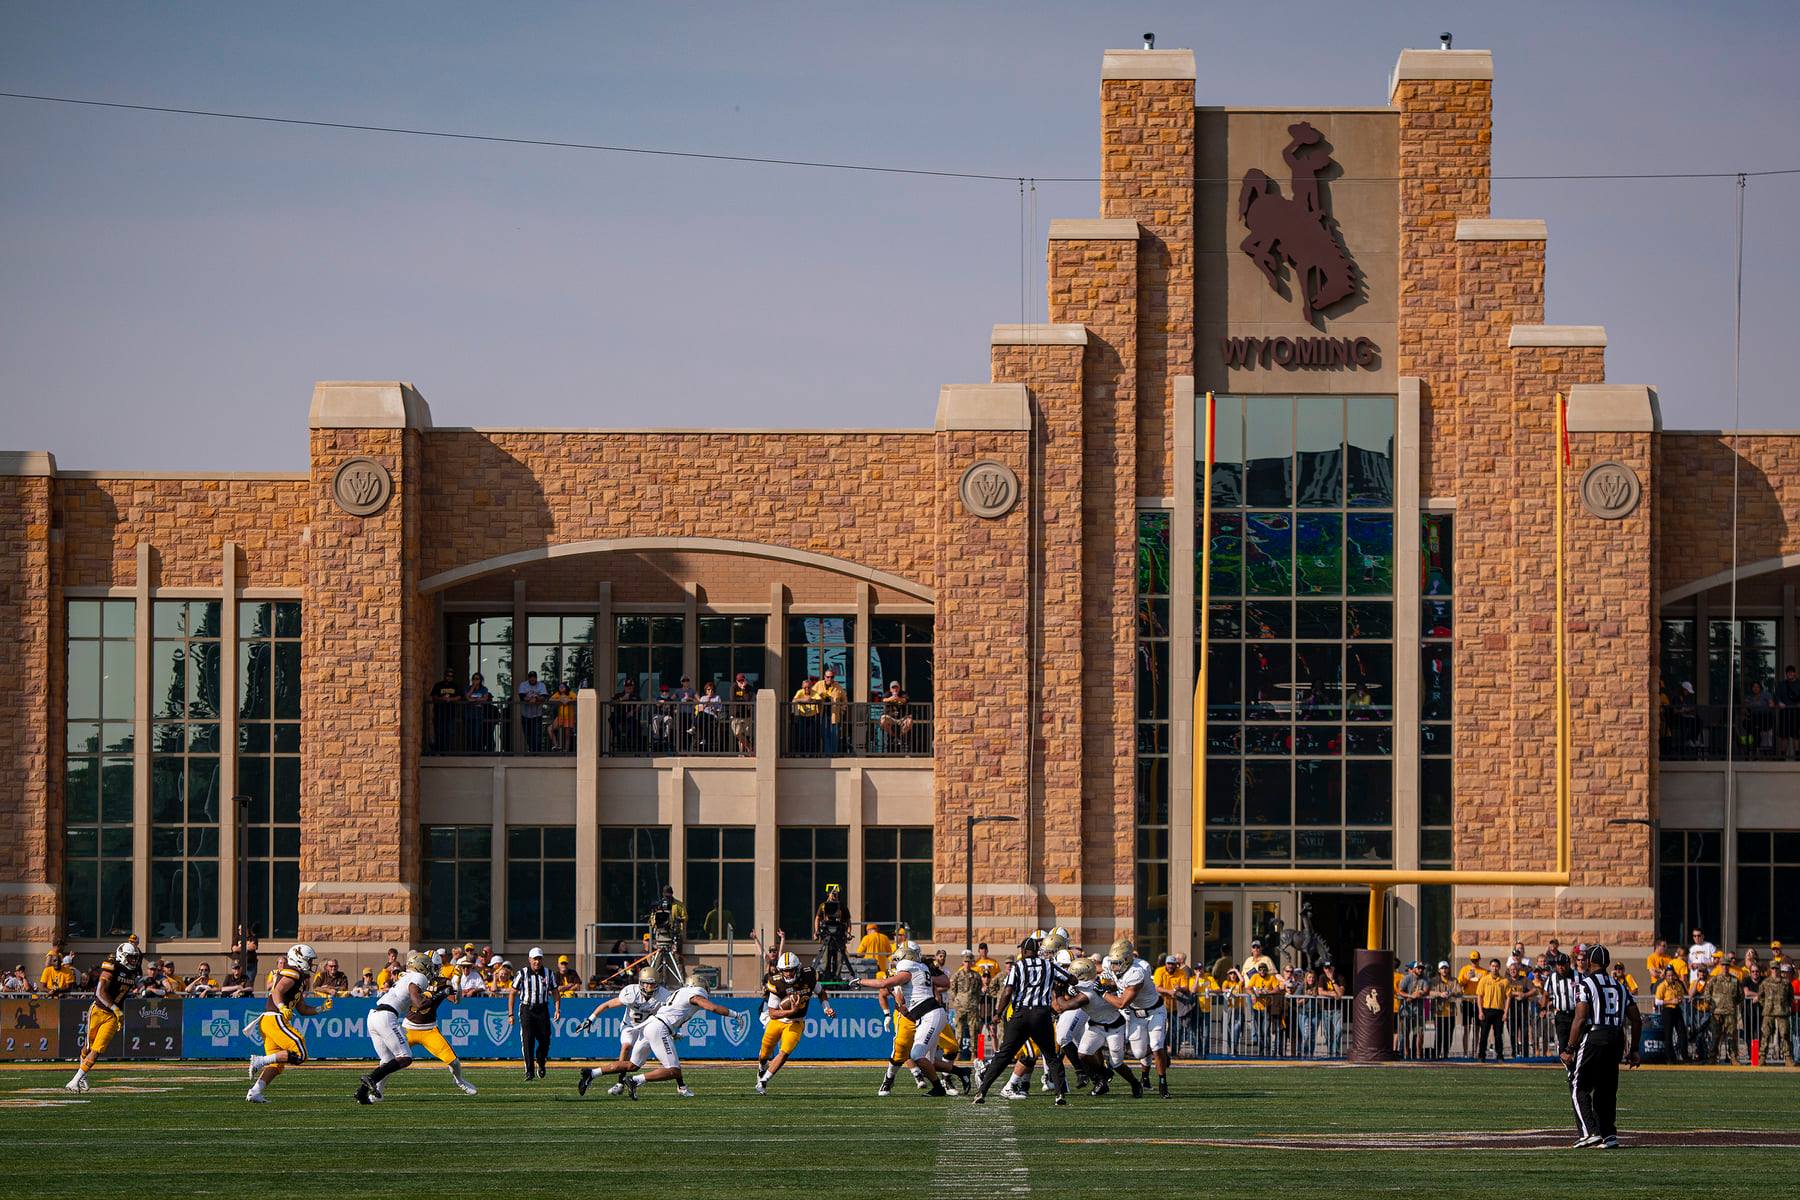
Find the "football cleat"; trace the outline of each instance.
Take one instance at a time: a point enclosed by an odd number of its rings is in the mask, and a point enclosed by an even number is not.
[[[1059,1092],[1054,1101],[1055,1106],[1067,1106],[1068,1102],[1067,1097]]]
[[[680,1084],[677,1089],[677,1095],[686,1098],[694,1098],[695,1092],[684,1084]]]
[[[83,1093],[90,1089],[88,1082],[85,1078],[74,1078],[64,1085],[65,1089],[73,1093]]]
[[[949,1095],[945,1088],[940,1084],[930,1089],[927,1093],[928,1096],[935,1097],[945,1097]]]
[[[591,1085],[595,1073],[589,1068],[582,1068],[579,1073],[577,1087],[579,1096],[585,1096]]]
[[[755,1085],[755,1093],[759,1095],[763,1095],[767,1093],[766,1081],[759,1078]]]
[[[628,1077],[623,1080],[628,1098],[634,1102],[637,1098],[638,1085],[633,1077]]]
[[[613,1085],[608,1089],[607,1094],[611,1096],[616,1096],[622,1094],[625,1090],[625,1085],[622,1081]]]
[[[1620,1144],[1618,1140],[1615,1136],[1607,1136],[1600,1144],[1600,1148],[1607,1150],[1615,1150],[1620,1149]]]
[[[252,1088],[246,1095],[246,1101],[254,1103],[261,1103],[266,1104],[270,1102],[267,1096]]]
[[[891,1095],[891,1083],[884,1082],[877,1091],[877,1097],[887,1097]]]
[[[360,1105],[371,1105],[374,1103],[369,1090],[365,1084],[359,1083],[354,1095],[356,1102]]]
[[[454,1079],[454,1083],[464,1094],[472,1096],[477,1094],[477,1089],[465,1079]]]

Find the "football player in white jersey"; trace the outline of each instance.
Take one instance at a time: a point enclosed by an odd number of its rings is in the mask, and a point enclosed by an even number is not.
[[[382,1084],[386,1077],[413,1064],[411,1049],[401,1025],[404,1015],[425,1003],[431,984],[430,962],[426,954],[415,951],[407,956],[405,970],[395,977],[369,1013],[366,1027],[379,1061],[377,1068],[360,1078],[355,1097],[359,1104],[370,1104],[382,1099]]]
[[[1088,1017],[1077,1048],[1078,1061],[1084,1064],[1087,1074],[1096,1081],[1090,1094],[1097,1097],[1109,1093],[1111,1078],[1116,1070],[1131,1086],[1135,1096],[1142,1096],[1142,1084],[1135,1073],[1125,1069],[1127,1017],[1107,1001],[1108,994],[1116,991],[1116,976],[1112,968],[1113,961],[1110,957],[1097,967],[1092,960],[1079,960],[1069,968],[1078,980],[1077,990],[1066,1001],[1070,1007],[1078,1006]]]
[[[907,941],[896,947],[891,974],[877,979],[858,980],[859,986],[880,990],[898,989],[898,1007],[914,1025],[913,1040],[905,1063],[916,1081],[929,1085],[929,1095],[948,1096],[937,1069],[939,1041],[946,1027],[948,1014],[941,1001],[935,972],[915,943]]]
[[[583,1089],[597,1075],[620,1074],[629,1099],[636,1100],[638,1088],[647,1083],[673,1078],[676,1082],[678,1095],[691,1098],[695,1093],[685,1085],[675,1038],[699,1009],[728,1019],[734,1015],[730,1009],[711,1000],[698,969],[688,971],[684,986],[670,994],[640,1028],[638,1038],[630,1055],[612,1064],[583,1074]],[[661,1065],[652,1071],[630,1074],[645,1063],[652,1053]]]
[[[599,1004],[578,1027],[579,1032],[586,1032],[603,1011],[617,1007],[625,1010],[621,1024],[619,1061],[630,1061],[641,1038],[644,1024],[669,1000],[671,993],[660,983],[656,970],[645,966],[637,974],[636,980],[624,988],[615,996]],[[582,1068],[578,1083],[578,1094],[585,1095],[597,1074],[592,1068]],[[626,1089],[622,1080],[607,1090],[609,1095],[619,1095]]]
[[[1156,986],[1151,965],[1139,956],[1128,939],[1120,939],[1111,946],[1110,956],[1125,965],[1118,975],[1117,994],[1105,998],[1125,1015],[1128,1057],[1144,1062],[1144,1085],[1148,1084],[1149,1067],[1153,1062],[1157,1073],[1158,1096],[1168,1098],[1167,1071],[1170,1059],[1167,1044],[1166,1010],[1163,1003],[1164,995]]]
[[[1088,1020],[1088,1007],[1084,1004],[1059,1006],[1055,1030],[1055,1039],[1059,1057],[1073,1073],[1074,1079],[1072,1087],[1088,1087],[1087,1072],[1078,1052],[1078,1046]],[[1076,958],[1067,947],[1054,951],[1053,961],[1072,972],[1075,963],[1089,960]],[[1042,1066],[1042,1091],[1047,1092],[1054,1090],[1049,1067],[1047,1060]],[[1053,929],[1051,937],[1057,936]]]

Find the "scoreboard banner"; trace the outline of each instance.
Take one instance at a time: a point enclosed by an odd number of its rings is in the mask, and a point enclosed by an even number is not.
[[[122,1004],[123,1026],[103,1053],[108,1058],[139,1059],[178,1059],[183,1057],[183,1000],[176,998],[126,999]],[[90,997],[60,1000],[60,1025],[55,1058],[76,1059],[85,1051]]]
[[[256,1017],[265,1010],[264,998],[167,1001],[182,1012],[177,1051],[165,1056],[198,1059],[243,1058],[262,1049]],[[833,998],[834,1018],[827,1018],[816,1003],[806,1020],[806,1035],[795,1054],[796,1059],[885,1059],[893,1041],[873,995]],[[757,1057],[763,1029],[758,1017],[762,998],[719,996],[716,1000],[733,1011],[729,1019],[701,1011],[689,1022],[678,1045],[684,1058],[696,1060],[749,1060]],[[438,1029],[459,1055],[472,1060],[517,1057],[520,1052],[518,1027],[507,1022],[507,1004],[503,998],[473,998],[439,1008]],[[374,1057],[366,1026],[373,999],[338,998],[330,1009],[293,1020],[313,1059],[362,1059]],[[588,996],[564,999],[561,1018],[554,1020],[550,1054],[557,1059],[613,1059],[618,1052],[621,1012],[615,1008],[603,1013],[585,1034],[576,1027],[606,997]]]
[[[59,1036],[63,1002],[52,998],[21,998],[0,1000],[0,1061],[37,1061],[57,1058],[60,1052]]]

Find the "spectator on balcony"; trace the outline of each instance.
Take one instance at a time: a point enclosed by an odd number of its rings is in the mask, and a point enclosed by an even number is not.
[[[453,669],[446,669],[443,677],[433,686],[431,693],[433,720],[433,748],[438,754],[450,753],[459,747],[455,746],[457,706],[462,694],[456,682]]]
[[[884,749],[891,753],[903,751],[910,748],[914,720],[909,709],[909,699],[899,680],[889,680],[885,694],[880,697],[880,727],[884,740]]]
[[[735,674],[729,695],[730,705],[729,719],[731,734],[735,738],[739,754],[747,756],[754,754],[752,717],[755,700],[755,690],[743,671]]]
[[[544,741],[544,709],[550,691],[539,679],[537,672],[528,670],[526,680],[517,686],[516,695],[520,710],[520,726],[527,753],[541,753]]]
[[[672,695],[675,719],[675,735],[677,739],[677,750],[683,753],[694,748],[697,731],[695,718],[698,696],[693,687],[691,677],[683,675]]]
[[[794,744],[799,753],[806,755],[817,754],[819,745],[819,717],[821,706],[815,698],[816,678],[808,674],[795,691],[791,704],[794,735]]]
[[[658,685],[658,693],[651,709],[650,740],[652,752],[673,753],[677,708],[672,689],[668,683],[663,682]]]
[[[463,715],[464,743],[462,748],[471,752],[484,753],[493,750],[489,729],[491,722],[490,712],[493,702],[493,696],[486,686],[483,675],[478,672],[471,675],[469,687],[464,696],[465,710]]]
[[[1773,698],[1777,709],[1778,752],[1785,757],[1795,757],[1800,750],[1800,674],[1791,663],[1785,668],[1784,677],[1775,685]]]
[[[824,754],[829,757],[838,754],[840,742],[840,722],[847,723],[848,717],[847,691],[837,682],[835,668],[827,666],[814,689],[814,698],[823,703],[819,718]]]
[[[552,749],[559,754],[573,751],[576,728],[577,698],[566,680],[560,680],[550,699],[550,740]]]
[[[0,991],[9,994],[21,994],[28,993],[30,989],[28,977],[25,972],[24,964],[20,963],[5,974],[4,978],[0,978]]]
[[[723,736],[725,712],[724,700],[718,693],[716,685],[713,680],[707,680],[701,686],[700,692],[693,702],[693,724],[695,735],[696,749],[710,754],[721,751],[726,747]]]
[[[1745,701],[1740,739],[1740,748],[1765,755],[1772,755],[1775,748],[1775,708],[1773,696],[1765,689],[1760,681],[1751,681]]]
[[[613,753],[640,753],[646,748],[641,700],[636,681],[627,677],[610,700],[609,722]]]

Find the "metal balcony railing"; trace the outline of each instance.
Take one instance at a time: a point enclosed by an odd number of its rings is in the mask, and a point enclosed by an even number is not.
[[[753,757],[756,734],[755,703],[698,698],[692,700],[606,701],[600,704],[601,754],[606,757],[685,756]]]
[[[932,704],[909,702],[903,705],[880,703],[831,703],[824,701],[789,701],[781,704],[782,735],[781,754],[785,757],[808,758],[847,756],[888,757],[930,757],[933,752]]]

